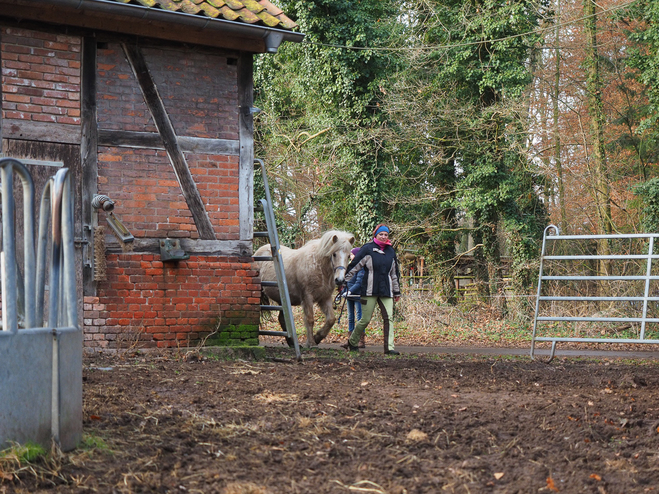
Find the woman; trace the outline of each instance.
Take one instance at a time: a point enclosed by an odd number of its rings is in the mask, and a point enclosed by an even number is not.
[[[359,351],[358,344],[361,336],[371,320],[375,307],[379,306],[383,318],[384,348],[384,354],[398,355],[400,353],[394,350],[394,331],[392,321],[394,301],[398,301],[400,297],[399,267],[395,251],[389,239],[390,228],[384,224],[378,224],[373,233],[373,241],[364,245],[349,264],[345,278],[348,283],[360,270],[364,268],[364,276],[361,287],[362,316],[348,340],[348,351]]]

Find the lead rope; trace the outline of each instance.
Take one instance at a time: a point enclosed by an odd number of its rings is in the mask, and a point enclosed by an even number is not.
[[[337,320],[337,324],[340,324],[341,319],[345,305],[347,297],[342,297],[341,295],[343,292],[343,290],[340,290],[335,299],[335,303],[337,304],[341,303],[341,309]],[[341,298],[343,298],[342,302],[336,302]]]

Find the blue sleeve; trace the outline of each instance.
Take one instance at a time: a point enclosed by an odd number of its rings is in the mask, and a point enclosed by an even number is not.
[[[361,269],[352,279],[348,284],[348,290],[352,293],[360,293],[361,289],[361,286],[364,274],[364,269]]]

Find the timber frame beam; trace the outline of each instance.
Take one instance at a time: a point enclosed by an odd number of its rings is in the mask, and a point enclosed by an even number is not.
[[[179,145],[175,131],[155,83],[150,73],[145,59],[142,52],[138,47],[124,43],[122,46],[132,70],[138,82],[146,104],[163,141],[163,145],[167,153],[181,188],[184,197],[187,203],[201,239],[210,240],[216,240],[214,231],[200,194],[197,188],[182,151]]]

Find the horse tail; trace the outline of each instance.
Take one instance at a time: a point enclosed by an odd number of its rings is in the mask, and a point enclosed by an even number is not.
[[[267,322],[272,321],[272,314],[270,310],[260,310],[260,320],[263,322]],[[260,305],[264,306],[266,305],[270,305],[271,302],[269,298],[266,294],[263,288],[261,290]]]
[[[262,289],[261,288],[260,304],[263,305],[269,305],[270,300],[268,296],[266,295],[264,290]]]

